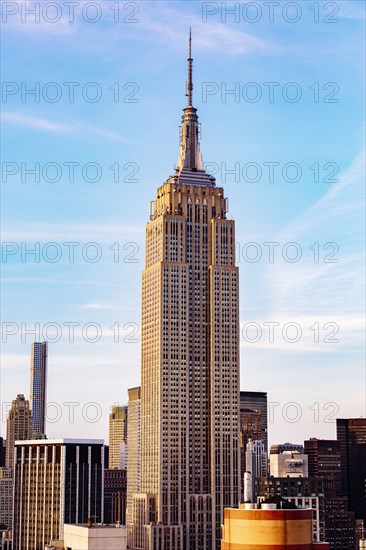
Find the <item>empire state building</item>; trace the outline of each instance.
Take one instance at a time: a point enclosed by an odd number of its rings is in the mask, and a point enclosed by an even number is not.
[[[193,92],[191,42],[189,38],[187,104],[182,117],[180,154],[175,172],[157,190],[155,200],[151,202],[149,222],[146,227],[146,262],[142,285],[142,326],[140,452],[141,467],[139,492],[128,496],[131,505],[127,511],[130,548],[148,550],[219,550],[224,507],[238,506],[240,489],[238,420],[239,402],[239,288],[238,269],[235,265],[235,221],[227,219],[228,204],[222,187],[217,187],[214,178],[205,171],[200,150],[200,127],[192,99]]]

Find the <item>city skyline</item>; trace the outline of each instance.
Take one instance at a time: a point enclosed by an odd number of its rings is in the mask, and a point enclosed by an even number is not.
[[[300,442],[313,436],[335,438],[335,418],[364,416],[362,346],[358,281],[362,248],[360,207],[362,200],[360,160],[357,153],[362,144],[358,119],[362,94],[357,87],[348,85],[350,75],[361,83],[362,59],[339,54],[342,43],[350,29],[359,45],[363,19],[354,2],[340,3],[339,23],[332,27],[301,20],[295,34],[303,46],[290,56],[288,43],[284,52],[284,20],[270,34],[264,22],[251,29],[229,21],[223,23],[210,16],[205,24],[192,3],[158,4],[156,13],[141,5],[141,27],[125,28],[128,39],[137,40],[144,31],[153,53],[153,69],[137,54],[128,65],[122,55],[123,81],[139,84],[138,103],[114,103],[112,99],[91,104],[36,103],[9,95],[3,117],[10,139],[5,158],[10,161],[50,163],[55,146],[59,146],[58,162],[88,162],[97,157],[105,172],[115,162],[132,163],[122,175],[138,182],[111,183],[112,170],[98,185],[88,182],[33,183],[10,180],[3,193],[10,215],[3,223],[6,242],[39,242],[43,251],[45,242],[63,243],[73,241],[100,243],[104,254],[101,262],[31,262],[10,253],[3,267],[10,300],[4,307],[3,319],[20,326],[20,332],[3,343],[1,402],[9,403],[19,393],[27,394],[30,337],[21,343],[21,325],[56,323],[66,331],[65,323],[98,323],[108,335],[96,343],[82,341],[78,326],[73,344],[64,335],[57,344],[49,344],[49,402],[56,404],[50,414],[63,412],[59,421],[47,423],[50,436],[96,433],[92,415],[100,410],[89,405],[90,421],[85,421],[85,405],[96,402],[104,415],[97,422],[97,432],[107,440],[109,406],[127,403],[127,388],[139,385],[140,351],[140,283],[144,246],[143,230],[151,188],[163,182],[176,155],[178,114],[185,72],[183,53],[188,24],[193,26],[199,113],[203,122],[204,158],[230,199],[229,212],[239,225],[238,238],[240,278],[242,391],[266,391],[275,419],[268,426],[270,443]],[[35,37],[31,23],[18,26],[9,19],[8,31],[10,44],[16,37],[15,56],[19,60],[38,52],[46,42],[52,49],[64,43],[66,34],[71,41],[83,38],[85,46],[91,47],[85,20],[77,27],[45,27],[44,38]],[[262,92],[269,89],[262,82],[282,80],[283,84],[297,79],[306,98],[298,103],[277,99],[273,102],[236,101],[230,93],[221,101],[222,81],[230,91],[235,83],[260,82]],[[271,163],[298,162],[308,174],[299,182],[249,182],[223,172],[222,163],[231,171],[237,162],[241,168],[255,162],[265,169]],[[12,69],[13,81],[69,81],[85,55],[82,48],[69,70],[55,69],[46,58],[45,70],[36,69],[34,73]],[[103,65],[107,42],[95,47],[104,93],[120,78],[112,67],[116,52],[132,51],[113,34],[109,37],[117,49]],[[310,102],[317,90],[307,90],[316,82],[329,83],[339,81],[340,103]],[[315,175],[317,161],[321,167],[338,159],[339,183],[307,181]],[[184,14],[184,27],[174,27],[179,39],[158,34],[157,16],[173,25],[173,15]],[[286,243],[298,242],[304,257],[298,262],[291,263],[296,247],[286,248],[287,261],[280,258]],[[26,153],[19,131],[39,139],[39,145]],[[328,31],[319,46],[319,62],[310,58],[321,29]],[[349,137],[342,153],[331,136],[342,131]],[[76,122],[71,131],[63,115],[74,118],[77,104],[84,122]],[[86,82],[95,80],[95,67],[86,66],[82,74]],[[32,296],[44,285],[44,302],[36,307]],[[306,124],[307,111],[319,117],[319,128]],[[76,156],[72,151],[80,133],[85,135],[84,145]],[[292,344],[294,324],[303,327],[302,339]],[[276,261],[264,261],[270,250],[268,242],[275,243]],[[75,421],[70,423],[66,403],[75,402]],[[324,71],[324,64],[330,57],[338,53],[336,65]],[[115,331],[108,328],[119,323],[120,344],[114,342]],[[18,44],[26,44],[36,38],[29,55]],[[269,322],[277,332],[273,343],[269,342]],[[118,123],[125,131],[119,134],[112,119],[118,111]],[[287,342],[283,337],[283,326],[292,323]],[[101,387],[105,375],[114,381],[110,388]],[[345,376],[341,369],[345,362],[354,376]],[[259,247],[263,257],[257,262],[251,262]],[[39,223],[39,211],[47,206],[48,212]],[[262,337],[255,343],[257,326],[262,329]],[[113,261],[119,241],[120,262]],[[22,217],[28,200],[34,206]],[[324,262],[326,257],[339,259],[338,263]],[[300,135],[292,117],[305,131]],[[102,21],[99,28],[102,32],[110,22]],[[286,70],[280,69],[280,61],[286,59]],[[323,341],[325,337],[339,339],[333,343]],[[108,124],[111,130],[103,128],[102,116]],[[324,96],[333,90],[319,88]],[[172,53],[166,52],[166,44],[172,45]],[[294,68],[300,62],[303,75]],[[108,152],[101,152],[103,141]],[[65,398],[60,402],[60,387]],[[315,372],[319,382],[314,388]],[[133,93],[131,86],[123,94]],[[19,149],[13,149],[16,137]]]

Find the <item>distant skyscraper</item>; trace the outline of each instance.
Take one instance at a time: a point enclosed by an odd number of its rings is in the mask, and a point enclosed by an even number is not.
[[[33,424],[31,411],[29,401],[25,399],[24,394],[18,394],[16,399],[12,401],[12,405],[7,418],[7,433],[6,456],[6,466],[9,468],[13,468],[14,447],[15,441],[20,440],[27,440],[33,438]]]
[[[341,459],[342,483],[342,493],[349,498],[349,509],[355,512],[356,519],[361,519],[366,520],[366,418],[353,418],[351,419],[337,419],[337,439],[340,445]]]
[[[325,497],[334,497],[341,496],[341,468],[340,445],[338,441],[334,440],[325,440],[313,438],[304,442],[304,446],[305,452],[308,456],[308,469],[309,477],[323,478],[325,482]]]
[[[38,438],[45,435],[46,394],[47,386],[47,342],[33,342],[31,349],[31,362],[30,385],[30,404],[32,412],[34,427],[34,436]]]
[[[219,550],[224,507],[238,505],[240,489],[239,402],[239,276],[235,261],[235,222],[227,217],[228,203],[222,187],[216,187],[215,179],[204,170],[199,144],[200,128],[196,110],[192,103],[192,57],[189,48],[187,93],[188,101],[182,119],[180,156],[175,172],[157,191],[156,198],[151,204],[150,221],[146,228],[146,265],[143,273],[142,306],[141,437],[141,494],[133,498],[135,547],[158,550]]]
[[[265,449],[264,442],[260,441],[253,441],[249,439],[246,445],[246,471],[250,472],[252,480],[252,495],[254,495],[254,499],[253,502],[255,502],[255,479],[258,477],[262,477],[267,475],[267,467],[268,463],[267,456],[265,453]]]
[[[240,427],[241,435],[244,445],[249,438],[253,440],[259,440],[263,441],[265,448],[265,454],[268,455],[268,423],[267,400],[267,392],[240,391]]]
[[[267,427],[268,423],[267,414],[267,393],[263,392],[240,391],[240,442],[241,464],[241,495],[243,496],[244,487],[243,486],[244,479],[243,472],[250,471],[250,467],[246,463],[246,449],[248,440],[251,439],[254,441],[262,441],[264,446],[264,453],[268,461],[268,438]],[[254,476],[253,481],[254,484]]]
[[[140,493],[141,485],[141,397],[141,387],[136,387],[128,390],[128,427],[127,431],[128,445],[127,474],[127,499],[126,522],[128,533],[129,542],[132,543],[133,529],[132,503],[133,495]]]
[[[109,469],[123,469],[127,468],[126,461],[127,425],[127,406],[113,406],[109,418]]]
[[[91,517],[95,523],[103,522],[103,502],[104,452],[103,441],[95,440],[31,440],[17,443],[15,451],[14,492],[13,541],[13,550],[42,550],[53,540],[63,540],[63,523],[85,524]]]

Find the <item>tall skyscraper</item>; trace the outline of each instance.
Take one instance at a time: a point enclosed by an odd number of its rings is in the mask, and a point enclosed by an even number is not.
[[[6,455],[6,466],[9,468],[13,468],[14,449],[15,441],[22,440],[27,440],[33,438],[33,423],[30,405],[28,400],[26,400],[23,394],[18,394],[16,399],[12,401],[12,405],[7,418],[7,432]]]
[[[45,435],[45,424],[46,402],[47,376],[47,342],[33,342],[31,349],[31,361],[30,384],[30,404],[32,412],[34,427],[34,437],[39,438]]]
[[[13,536],[13,550],[42,550],[53,540],[63,540],[63,523],[86,524],[89,518],[98,523],[103,521],[104,449],[102,440],[62,440],[36,440],[17,442],[15,449]]]
[[[175,171],[157,191],[156,200],[151,202],[150,219],[146,229],[146,265],[143,273],[142,298],[141,441],[141,493],[133,498],[134,547],[146,550],[219,550],[224,507],[238,505],[240,492],[239,405],[239,291],[238,269],[235,265],[235,221],[227,219],[228,203],[222,187],[216,187],[215,179],[205,171],[200,150],[200,127],[192,99],[192,62],[190,41],[188,63],[187,106],[183,111],[179,160]]]
[[[351,419],[337,419],[337,439],[340,445],[341,458],[342,488],[343,495],[348,496],[349,502],[349,509],[355,512],[356,519],[361,519],[366,520],[366,418],[353,418]]]
[[[127,466],[126,461],[127,427],[127,406],[113,406],[109,418],[109,469],[126,469]]]

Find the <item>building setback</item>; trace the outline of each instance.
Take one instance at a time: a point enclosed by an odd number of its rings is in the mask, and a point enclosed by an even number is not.
[[[32,412],[34,427],[34,437],[39,438],[45,436],[45,427],[47,381],[47,357],[48,353],[47,348],[47,342],[33,342],[31,349],[30,384],[30,405]]]
[[[197,112],[192,103],[192,57],[189,48],[187,93],[188,101],[182,119],[180,156],[175,172],[157,191],[155,200],[151,203],[150,220],[146,228],[146,265],[143,273],[142,296],[141,435],[141,493],[132,497],[132,547],[148,550],[219,550],[224,507],[238,504],[240,491],[239,404],[239,276],[235,261],[235,221],[227,219],[228,203],[222,187],[216,187],[215,179],[204,170],[199,141],[200,133]]]
[[[103,522],[103,495],[104,453],[103,440],[83,440],[61,439],[59,440],[36,440],[17,442],[15,448],[13,538],[13,550],[42,550],[53,540],[63,540],[63,523],[82,524],[92,518],[97,522]]]

